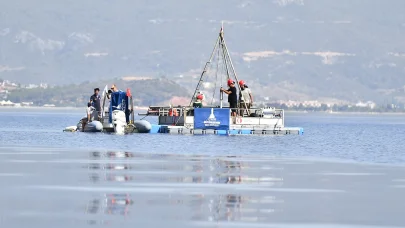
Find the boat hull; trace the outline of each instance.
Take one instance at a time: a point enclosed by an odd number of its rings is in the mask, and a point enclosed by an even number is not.
[[[82,120],[80,120],[78,124],[75,126],[71,126],[67,127],[62,131],[69,132],[73,132],[78,131],[82,132],[98,132],[115,133],[120,134],[141,133],[150,133],[152,127],[151,123],[145,120],[139,120],[133,122],[135,123],[131,124],[124,124],[119,132],[116,131],[116,123],[112,124],[104,124],[103,126],[103,123],[99,121],[93,121],[89,123],[85,124],[84,131],[82,129]]]
[[[138,133],[149,133],[151,131],[152,127],[152,126],[149,121],[143,120],[136,120],[138,121],[134,121],[135,128],[136,128]]]
[[[80,121],[77,126],[77,131],[88,132],[102,132],[103,130],[103,126],[101,122],[99,121],[91,121],[93,122],[86,123],[85,127],[84,125],[84,131],[82,128],[82,124]]]

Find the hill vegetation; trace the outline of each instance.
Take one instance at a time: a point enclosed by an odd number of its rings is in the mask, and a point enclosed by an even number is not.
[[[21,89],[13,90],[8,97],[9,100],[16,103],[25,102],[32,102],[36,105],[41,106],[47,104],[53,104],[57,106],[71,106],[69,107],[81,106],[85,107],[90,97],[93,93],[93,89],[97,87],[102,91],[105,85],[111,86],[114,82],[118,88],[124,91],[128,88],[130,89],[134,100],[134,105],[141,106],[157,105],[161,104],[168,105],[173,96],[184,97],[191,97],[187,90],[170,80],[163,78],[159,79],[151,79],[127,81],[121,79],[111,80],[107,80],[99,82],[91,82],[87,81],[80,84],[74,84],[63,86],[57,86],[45,89],[41,88],[29,89]]]

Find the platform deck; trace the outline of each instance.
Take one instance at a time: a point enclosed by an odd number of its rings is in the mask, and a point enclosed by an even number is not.
[[[199,129],[193,129],[187,128],[183,126],[156,125],[152,125],[152,129],[149,133],[154,133],[177,134],[185,134],[200,135],[204,134],[227,135],[250,135],[254,134],[267,135],[286,135],[290,134],[303,135],[304,131],[303,128],[297,127],[279,127],[273,128],[260,126],[260,127],[247,128],[245,127],[235,125],[231,125],[231,129],[227,130]]]

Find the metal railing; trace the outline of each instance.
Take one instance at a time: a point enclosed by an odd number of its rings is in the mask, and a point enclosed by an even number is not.
[[[157,116],[193,116],[194,110],[195,108],[187,106],[180,106],[174,107],[166,106],[168,107],[151,106],[148,110],[146,114],[140,114],[138,115]],[[240,114],[243,109],[244,113],[243,117],[256,117],[273,118],[277,118],[284,119],[284,109],[279,109],[267,107],[268,108],[250,108],[249,111],[250,115],[246,115],[246,108],[236,108],[237,116],[242,116],[238,114]],[[203,108],[220,108],[217,106],[206,106]],[[230,108],[228,107],[222,107],[225,108]]]

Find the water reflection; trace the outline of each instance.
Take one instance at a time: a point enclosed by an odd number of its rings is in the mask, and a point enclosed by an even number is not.
[[[86,213],[91,214],[97,214],[101,212],[105,214],[114,215],[121,215],[125,216],[128,215],[129,211],[129,207],[133,204],[133,201],[128,194],[106,194],[103,199],[103,200],[98,199],[94,199],[89,202],[86,209]]]
[[[105,213],[108,214],[114,214],[127,215],[129,210],[129,208],[133,203],[133,201],[128,194],[107,194],[105,198]]]
[[[269,213],[275,212],[275,205],[283,203],[282,199],[277,199],[265,191],[255,194],[245,190],[238,190],[237,186],[254,186],[270,187],[278,185],[282,185],[283,179],[271,173],[272,169],[261,170],[261,165],[268,167],[272,164],[258,162],[254,165],[249,162],[244,162],[238,157],[233,156],[217,158],[212,158],[204,156],[164,155],[149,155],[115,151],[102,152],[94,151],[90,153],[90,161],[88,165],[89,179],[95,188],[99,187],[112,186],[120,191],[114,192],[105,192],[105,195],[96,197],[90,200],[86,210],[86,214],[97,214],[101,213],[107,216],[126,216],[130,218],[143,218],[153,216],[141,213],[131,214],[135,207],[137,211],[147,208],[149,211],[166,209],[168,213],[159,213],[161,219],[189,220],[202,221],[252,221],[265,220]],[[142,192],[130,195],[135,189]],[[153,192],[160,190],[156,193],[148,193],[149,189]],[[226,188],[220,187],[230,185]]]
[[[199,221],[233,221],[264,220],[272,213],[276,211],[277,204],[283,203],[283,201],[272,196],[260,195],[256,196],[252,195],[248,196],[242,193],[240,194],[221,194],[214,196],[193,196],[195,197],[193,206],[191,207],[194,213],[192,219]]]
[[[129,152],[125,152],[117,151],[118,152],[112,151],[104,152],[92,151],[94,152],[90,152],[90,157],[94,159],[103,158],[103,157],[108,158],[124,158],[133,157],[133,153]]]

